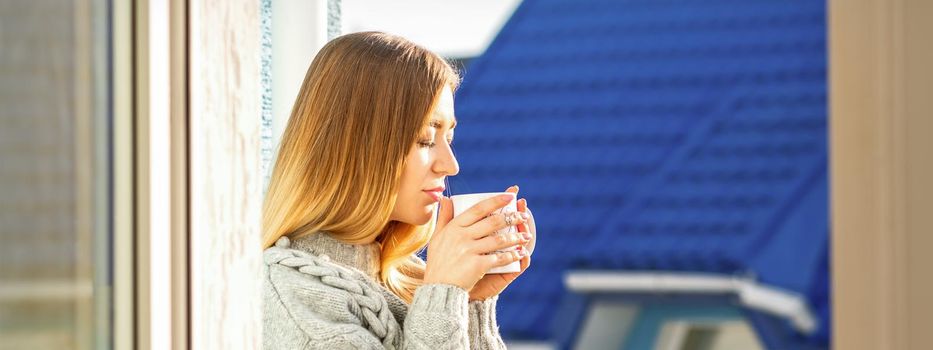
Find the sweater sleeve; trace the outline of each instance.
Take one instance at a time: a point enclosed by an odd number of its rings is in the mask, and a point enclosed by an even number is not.
[[[498,295],[482,301],[470,301],[468,306],[469,312],[469,334],[471,349],[507,349],[500,335],[496,318],[496,308]]]
[[[470,348],[468,333],[468,292],[460,287],[444,284],[425,284],[417,288],[404,323],[403,331],[404,335],[403,339],[404,349],[465,349]]]

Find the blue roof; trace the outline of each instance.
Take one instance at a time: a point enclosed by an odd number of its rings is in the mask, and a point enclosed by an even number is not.
[[[562,272],[572,269],[691,271],[752,275],[763,283],[805,295],[822,326],[818,342],[828,342],[828,287],[827,120],[825,4],[820,1],[586,1],[524,0],[484,54],[467,67],[463,85],[456,95],[459,124],[455,151],[461,166],[460,175],[449,179],[454,193],[500,191],[517,182],[535,215],[540,235],[532,268],[499,297],[500,330],[506,338],[548,340],[552,329],[540,326],[552,321],[564,291]]]

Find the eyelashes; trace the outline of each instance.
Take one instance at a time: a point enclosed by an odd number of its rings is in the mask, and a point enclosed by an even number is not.
[[[418,144],[425,148],[432,148],[436,146],[436,143],[429,140],[421,140]],[[451,145],[453,144],[453,140],[448,140],[448,144]]]

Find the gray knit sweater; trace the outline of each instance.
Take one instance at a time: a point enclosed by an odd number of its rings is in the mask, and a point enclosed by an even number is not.
[[[323,231],[291,241],[284,237],[264,252],[264,284],[263,347],[269,349],[505,349],[495,317],[496,297],[481,301],[469,301],[467,291],[459,287],[445,284],[427,284],[417,288],[411,306],[378,283],[380,252],[379,243],[364,245],[346,244]]]

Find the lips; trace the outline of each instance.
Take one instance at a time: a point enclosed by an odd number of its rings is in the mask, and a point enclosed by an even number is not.
[[[442,191],[427,191],[427,190],[423,192],[425,193],[433,199],[433,201],[440,201]]]
[[[428,189],[423,190],[423,192],[427,194],[431,198],[433,202],[439,202],[442,197],[442,194],[445,189],[446,188],[442,185],[436,187]]]

